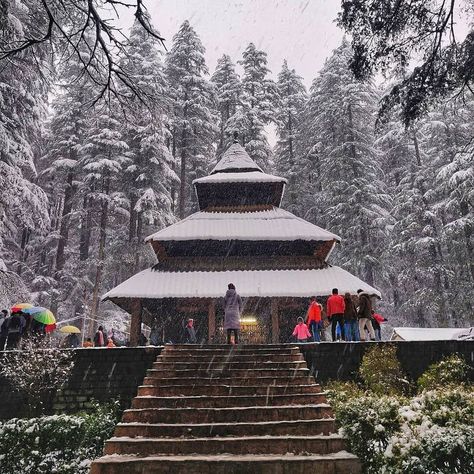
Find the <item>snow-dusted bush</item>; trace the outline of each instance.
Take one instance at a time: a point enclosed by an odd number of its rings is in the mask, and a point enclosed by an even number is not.
[[[117,404],[110,404],[102,407],[97,405],[89,414],[44,416],[39,418],[23,419],[13,419],[0,423],[0,473],[5,474],[84,474],[88,473],[91,460],[101,455],[104,442],[112,434],[117,418]]]
[[[385,462],[383,454],[390,441],[392,435],[399,430],[401,423],[399,412],[401,401],[395,397],[377,395],[372,393],[350,398],[344,403],[335,405],[336,417],[341,427],[342,432],[347,438],[350,450],[360,458],[365,468],[367,473],[379,473]]]
[[[442,474],[462,473],[469,474],[474,472],[474,390],[470,389],[453,389],[425,392],[400,408],[399,412],[402,422],[400,428],[391,438],[384,453],[385,465],[384,472],[402,474],[408,472],[415,474],[437,473]]]
[[[55,393],[67,379],[73,366],[72,352],[48,347],[45,343],[39,344],[29,340],[24,343],[22,351],[13,351],[4,356],[0,372],[10,383],[14,389],[25,396],[29,415],[40,414],[51,411]]]
[[[418,379],[418,387],[422,390],[430,390],[439,387],[445,387],[449,385],[458,385],[463,383],[468,380],[468,374],[471,369],[464,360],[458,355],[454,354],[444,358],[441,361],[430,366],[426,372]]]
[[[451,387],[425,392],[411,399],[394,396],[381,396],[369,391],[365,393],[356,390],[349,384],[340,384],[339,390],[346,393],[335,395],[334,385],[328,389],[328,397],[336,412],[336,417],[341,427],[341,431],[347,438],[351,451],[359,456],[367,474],[383,473],[392,474],[471,474],[474,470],[474,390],[472,386]]]
[[[370,349],[364,354],[359,371],[361,378],[368,389],[376,393],[385,394],[400,394],[407,391],[409,384],[404,375],[396,354],[396,347],[393,345],[385,344],[382,346],[377,345]]]

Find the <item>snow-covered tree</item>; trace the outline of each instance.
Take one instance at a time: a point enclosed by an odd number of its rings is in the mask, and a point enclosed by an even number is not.
[[[207,172],[214,149],[214,140],[218,131],[216,114],[214,108],[215,99],[212,85],[207,79],[208,69],[204,58],[205,49],[200,39],[188,21],[185,21],[173,39],[172,47],[166,58],[166,71],[172,103],[171,127],[172,139],[171,149],[174,157],[180,159],[179,173],[180,179],[179,202],[178,211],[181,219],[195,206],[194,197],[188,194],[192,180],[203,175]]]
[[[229,119],[235,114],[240,102],[241,85],[239,76],[235,71],[235,66],[229,55],[224,54],[218,61],[215,72],[212,76],[211,80],[215,86],[218,109],[220,115],[219,124],[219,135],[217,153],[218,159],[227,148],[231,140],[231,134],[227,128]]]
[[[389,197],[384,193],[378,153],[374,146],[374,117],[378,96],[374,85],[370,82],[362,83],[355,80],[348,67],[351,52],[349,44],[345,40],[327,61],[311,88],[311,108],[307,113],[303,130],[308,140],[308,152],[317,151],[318,159],[317,165],[321,191],[316,197],[310,217],[342,237],[344,243],[335,256],[340,262],[371,284],[375,284],[381,268],[380,258],[385,240],[385,229],[389,206]]]
[[[254,44],[250,43],[243,53],[243,58],[239,63],[243,68],[241,105],[228,122],[228,128],[230,132],[238,132],[244,146],[249,154],[259,165],[268,170],[271,165],[271,150],[266,137],[265,126],[275,120],[274,105],[277,96],[276,85],[267,75],[271,72],[267,67],[267,54],[263,51],[257,49]]]
[[[124,191],[129,201],[129,220],[127,245],[129,257],[134,260],[131,270],[134,273],[139,265],[138,259],[141,252],[143,235],[150,230],[165,226],[173,220],[172,210],[171,187],[179,181],[173,169],[174,159],[166,146],[167,124],[166,113],[170,107],[166,80],[157,42],[142,26],[139,22],[135,21],[130,34],[130,40],[122,66],[131,76],[146,98],[146,106],[125,88],[124,93],[129,95],[129,99],[126,103],[126,115],[123,130],[123,137],[129,147],[128,152],[130,163],[123,171],[122,179]]]
[[[289,188],[286,194],[290,210],[294,209],[296,205],[297,181],[302,159],[300,155],[302,148],[300,145],[300,129],[303,112],[307,99],[307,93],[301,77],[297,75],[294,69],[289,69],[286,59],[283,64],[282,69],[278,76],[277,88],[278,92],[278,104],[276,112],[276,120],[278,136],[278,140],[275,152],[275,168],[277,173],[285,177],[289,180]]]
[[[46,112],[49,73],[48,50],[46,44],[24,52],[8,60],[3,61],[0,70],[0,248],[9,262],[14,263],[15,270],[21,272],[29,236],[34,228],[35,232],[44,232],[49,224],[47,198],[43,191],[36,182],[37,175],[36,162],[40,153],[42,123]],[[0,15],[1,25],[0,50],[8,50],[11,45],[25,35],[33,36],[38,27],[44,24],[45,17],[37,12],[35,2],[16,0],[3,2]],[[14,249],[6,256],[6,249]]]

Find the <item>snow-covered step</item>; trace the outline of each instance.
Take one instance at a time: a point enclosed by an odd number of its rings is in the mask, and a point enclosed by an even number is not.
[[[204,422],[211,423],[220,423],[249,422],[308,419],[332,417],[332,411],[330,406],[324,403],[309,405],[292,405],[272,407],[265,406],[251,407],[202,408],[156,408],[134,409],[125,410],[123,416],[123,422],[129,422],[172,423],[200,423]]]
[[[304,361],[304,356],[300,353],[295,351],[286,353],[274,352],[273,353],[263,352],[259,353],[251,352],[244,353],[240,352],[216,353],[212,351],[204,351],[207,353],[197,353],[197,351],[193,351],[185,354],[182,351],[178,352],[164,352],[157,358],[157,362],[178,362],[191,360],[194,362],[221,362],[225,361],[236,362],[254,362],[264,361],[279,362]]]
[[[244,386],[253,385],[267,386],[274,385],[288,385],[309,384],[314,383],[314,378],[308,375],[296,375],[298,376],[289,375],[285,377],[281,376],[276,379],[275,376],[262,376],[250,379],[249,377],[235,376],[234,374],[224,375],[217,373],[213,374],[207,374],[204,376],[197,376],[184,378],[180,377],[146,376],[144,380],[144,385],[159,386],[179,385],[198,386],[202,384],[207,385],[213,384],[236,385]]]
[[[162,456],[137,457],[133,456],[116,455],[104,456],[92,464],[91,474],[188,474],[192,473],[207,474],[361,474],[361,468],[357,457],[345,451],[323,455],[307,455],[303,456],[291,455],[240,455],[222,454],[218,455]]]
[[[246,396],[269,395],[294,395],[306,393],[320,393],[321,389],[320,385],[315,383],[306,385],[293,383],[281,385],[230,385],[220,384],[215,380],[213,384],[205,385],[143,385],[138,387],[138,396],[200,396],[204,395],[215,396]]]
[[[114,437],[106,442],[104,454],[133,454],[142,456],[159,455],[188,455],[196,453],[203,455],[219,453],[229,453],[241,455],[254,454],[274,454],[289,453],[300,454],[304,453],[325,454],[341,451],[345,448],[344,438],[336,434],[327,436],[322,435],[310,436],[262,436],[195,438],[191,439],[181,438],[142,438]]]
[[[227,368],[194,369],[175,369],[171,368],[151,369],[147,370],[147,376],[150,377],[160,378],[173,377],[185,379],[192,378],[209,377],[210,373],[216,376],[221,376],[225,377],[231,375],[237,377],[243,377],[250,379],[264,377],[271,377],[275,378],[282,377],[293,377],[309,375],[309,368],[271,368],[239,369]]]
[[[152,408],[158,406],[164,408],[187,408],[191,407],[198,408],[204,408],[211,407],[215,408],[234,407],[273,406],[315,404],[326,403],[326,398],[324,393],[320,393],[314,394],[310,393],[308,394],[274,395],[269,395],[221,396],[198,395],[184,397],[180,396],[174,397],[136,396],[132,402],[132,408]]]
[[[284,362],[280,361],[271,361],[267,360],[263,361],[253,361],[245,362],[229,360],[230,361],[206,361],[202,362],[193,360],[174,362],[164,361],[155,362],[152,367],[153,369],[162,370],[184,370],[207,371],[215,370],[219,371],[226,370],[257,370],[280,369],[292,370],[297,369],[307,369],[307,365],[305,361],[288,361]]]
[[[259,422],[221,423],[198,423],[184,424],[174,423],[170,424],[154,423],[119,423],[116,428],[115,432],[115,436],[119,437],[123,436],[134,437],[140,436],[149,438],[170,437],[188,437],[188,438],[217,436],[221,437],[230,436],[262,436],[271,434],[275,436],[278,435],[327,435],[336,431],[334,418],[299,420],[291,420]]]

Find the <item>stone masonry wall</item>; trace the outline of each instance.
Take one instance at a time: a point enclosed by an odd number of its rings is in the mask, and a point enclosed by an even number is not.
[[[443,341],[392,341],[361,343],[346,343],[336,342],[303,344],[301,348],[308,366],[318,382],[325,382],[329,380],[355,380],[364,352],[375,344],[394,344],[397,348],[397,357],[404,371],[411,380],[415,380],[432,364],[449,355],[457,353],[472,367],[474,368],[474,341],[456,341],[447,340]],[[474,370],[470,374],[474,375]]]
[[[87,408],[93,400],[104,402],[111,400],[120,400],[122,407],[127,408],[136,394],[138,385],[142,383],[146,370],[151,367],[156,358],[161,353],[162,347],[140,347],[138,348],[93,349],[82,349],[74,350],[75,364],[69,380],[64,389],[57,393],[55,401],[55,409],[59,412],[72,412]],[[319,383],[331,380],[355,380],[365,350],[375,344],[387,344],[387,342],[375,343],[340,343],[304,344],[301,348],[308,365]],[[411,379],[416,380],[429,365],[440,360],[443,356],[458,353],[474,368],[474,341],[430,341],[400,342],[389,342],[396,345],[398,357],[404,370]],[[0,377],[0,419],[22,416],[23,401],[19,394],[13,391],[6,380]],[[0,365],[2,362],[2,353],[0,353]]]
[[[146,370],[151,367],[163,348],[160,347],[141,347],[137,348],[116,348],[112,349],[102,348],[80,349],[74,351],[74,366],[66,386],[56,394],[55,403],[55,411],[68,413],[87,408],[93,400],[104,402],[112,400],[119,400],[123,408],[127,408],[137,392],[137,387],[142,383]],[[0,377],[0,419],[4,419],[21,416],[23,411],[23,401],[17,392],[13,392],[7,381]],[[2,357],[0,352],[0,365]]]

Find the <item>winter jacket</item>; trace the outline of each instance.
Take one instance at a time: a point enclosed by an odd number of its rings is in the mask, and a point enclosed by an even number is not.
[[[328,317],[330,317],[335,314],[343,314],[345,310],[345,302],[343,296],[337,294],[333,294],[328,298],[327,305],[327,313]]]
[[[185,328],[184,335],[184,339],[185,343],[195,344],[197,341],[196,335],[195,328],[192,326],[187,325]]]
[[[368,294],[364,292],[360,292],[358,296],[359,296],[359,302],[358,315],[359,319],[372,319],[372,304],[370,298]]]
[[[6,320],[7,321],[7,325],[8,333],[11,334],[17,334],[21,335],[23,333],[26,323],[25,319],[22,314],[15,313]]]
[[[306,324],[302,323],[298,323],[295,327],[293,332],[292,335],[297,337],[296,338],[299,340],[305,340],[312,336]]]
[[[225,318],[224,321],[224,330],[231,329],[240,329],[240,315],[242,311],[242,302],[241,298],[237,293],[235,289],[228,289],[225,296],[224,301]]]
[[[98,330],[95,335],[94,338],[94,346],[97,347],[104,347],[107,345],[107,341],[108,339],[106,334],[105,331],[100,331]],[[102,338],[101,336],[102,334]]]
[[[320,322],[321,320],[322,306],[318,303],[313,301],[310,305],[308,309],[307,318],[307,324],[309,325],[311,321]]]
[[[356,321],[357,319],[357,311],[354,303],[352,299],[353,298],[345,299],[344,322],[345,321]]]
[[[373,328],[377,330],[381,329],[380,324],[381,323],[386,321],[386,319],[382,316],[379,314],[376,313],[372,314],[372,324]]]

